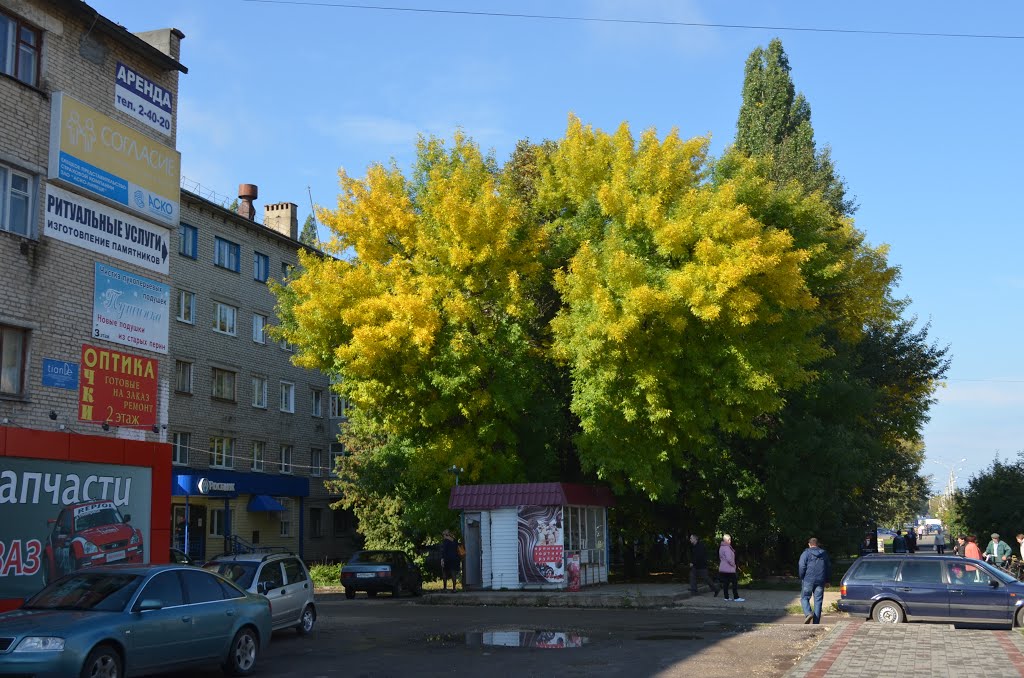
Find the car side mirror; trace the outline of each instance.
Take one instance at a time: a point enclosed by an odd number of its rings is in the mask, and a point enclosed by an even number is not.
[[[155,599],[145,599],[140,602],[138,609],[139,613],[151,610],[159,610],[164,606],[161,600]]]
[[[999,586],[999,582],[995,579],[990,579],[990,586],[993,588],[998,588]]]
[[[125,523],[129,523],[131,520],[131,514],[124,514],[123,519],[123,520]]]

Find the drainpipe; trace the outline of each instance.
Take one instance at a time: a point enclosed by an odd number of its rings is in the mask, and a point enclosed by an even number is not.
[[[299,496],[299,543],[298,554],[300,559],[303,559],[304,549],[304,497]]]

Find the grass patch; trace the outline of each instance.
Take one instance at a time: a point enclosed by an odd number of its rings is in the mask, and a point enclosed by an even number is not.
[[[310,575],[316,588],[335,587],[340,586],[340,574],[343,563],[336,563],[332,564],[324,563],[316,563],[309,568]]]

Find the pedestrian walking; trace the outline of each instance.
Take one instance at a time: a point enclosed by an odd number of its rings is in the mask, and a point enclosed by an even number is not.
[[[967,537],[964,554],[966,558],[981,560],[982,556],[980,549],[977,543],[977,537],[974,535],[968,535]]]
[[[728,534],[724,534],[719,550],[719,557],[720,561],[719,572],[723,596],[726,601],[730,601],[729,594],[729,586],[731,582],[734,603],[735,602],[745,602],[744,598],[739,597],[738,590],[738,581],[735,550],[732,545],[732,537]]]
[[[907,553],[907,543],[905,538],[903,535],[901,530],[897,530],[892,542],[892,553]]]
[[[455,592],[460,566],[460,559],[458,549],[458,545],[455,541],[452,532],[446,529],[443,533],[441,556],[442,578],[443,590],[447,590],[447,582],[449,578],[452,583],[452,591]]]
[[[719,592],[719,588],[709,575],[706,549],[704,545],[695,534],[691,534],[689,538],[691,545],[691,556],[689,580],[690,590],[691,594],[695,596],[698,592],[697,585],[699,579],[707,584],[713,591],[716,597]]]
[[[945,540],[945,535],[943,527],[940,524],[937,528],[935,535],[935,548],[937,554],[944,554],[946,545]]]
[[[1000,567],[1005,567],[1009,562],[1011,551],[1009,545],[1001,541],[999,533],[992,533],[990,541],[984,553],[984,558],[990,563]]]
[[[804,624],[812,623],[819,624],[822,612],[824,587],[829,584],[831,576],[831,566],[829,557],[826,551],[818,546],[818,540],[813,537],[809,539],[807,548],[800,556],[798,567],[798,574],[801,581],[801,604],[805,617]],[[813,595],[814,607],[812,612],[810,600]]]
[[[965,557],[965,550],[967,542],[966,536],[962,535],[958,535],[956,539],[956,543],[953,547],[953,553],[958,556]]]
[[[905,539],[906,543],[907,551],[910,555],[916,553],[917,547],[917,536],[915,530],[911,527],[907,532]]]

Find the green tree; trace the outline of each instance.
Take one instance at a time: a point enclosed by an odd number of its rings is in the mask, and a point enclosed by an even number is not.
[[[1024,507],[1016,499],[1024,494],[1024,452],[1018,452],[1016,462],[1005,461],[996,457],[988,468],[969,479],[967,487],[955,497],[956,510],[969,531],[978,536],[983,547],[985,540],[981,538],[994,531],[1006,536],[1011,545],[1010,536],[1019,533],[1024,522]]]
[[[307,216],[299,237],[300,242],[311,247],[318,248],[320,247],[315,217],[311,214]]]
[[[836,173],[828,146],[818,152],[815,141],[810,106],[802,93],[797,93],[790,75],[791,67],[780,40],[776,38],[765,48],[758,47],[751,53],[746,62],[742,101],[737,128],[736,146],[745,153],[757,156],[771,156],[774,160],[771,177],[777,182],[784,183],[795,180],[808,191],[818,191],[838,214],[851,215],[855,208],[854,201],[847,196],[845,183]]]

